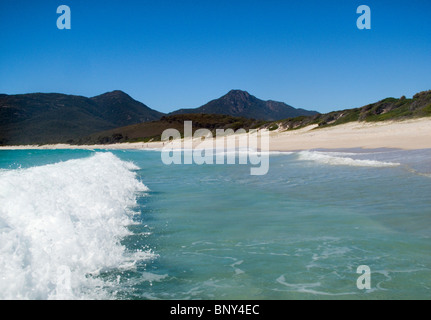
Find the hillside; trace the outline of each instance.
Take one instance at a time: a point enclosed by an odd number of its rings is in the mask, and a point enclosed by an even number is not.
[[[236,130],[242,128],[246,130],[260,127],[267,122],[250,119],[225,115],[191,114],[184,115],[172,115],[163,117],[158,121],[152,121],[101,132],[73,141],[74,144],[106,144],[126,142],[137,142],[160,141],[162,132],[167,129],[177,129],[183,136],[184,130],[184,121],[192,121],[193,127],[193,132],[198,129],[205,128],[211,130],[215,135],[215,129],[231,129]]]
[[[41,144],[65,142],[97,132],[123,126],[159,119],[164,115],[135,100],[123,92],[119,91],[113,91],[91,98],[80,96],[51,93],[39,93],[16,95],[0,95],[0,145],[25,144]]]
[[[321,114],[309,117],[299,117],[281,120],[281,121],[268,122],[265,127],[273,129],[280,127],[284,129],[296,129],[315,124],[320,128],[342,124],[355,121],[361,121],[372,122],[392,120],[396,121],[401,120],[425,117],[431,116],[431,90],[418,93],[414,95],[412,99],[408,99],[404,97],[398,98],[387,98],[378,102],[367,105],[360,108],[349,109],[331,112],[326,114]]]
[[[219,114],[263,120],[271,121],[300,116],[309,116],[318,114],[317,112],[300,109],[296,109],[282,102],[271,101],[264,101],[259,99],[245,91],[237,90],[231,90],[229,93],[217,99],[213,100],[198,108],[194,109],[181,109],[171,113],[172,115],[177,114]]]

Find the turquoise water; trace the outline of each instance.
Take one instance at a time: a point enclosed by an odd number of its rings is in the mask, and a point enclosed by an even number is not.
[[[251,177],[248,165],[163,165],[158,151],[23,150],[0,152],[0,299],[27,299],[362,299],[431,299],[431,150],[406,151],[376,150],[369,152],[358,150],[318,151],[271,154],[268,175]],[[359,290],[356,285],[359,265],[368,265],[371,270],[371,290]]]

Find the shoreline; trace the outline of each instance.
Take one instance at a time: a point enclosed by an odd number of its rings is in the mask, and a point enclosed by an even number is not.
[[[374,122],[352,122],[340,125],[313,130],[317,125],[310,126],[296,130],[286,131],[280,129],[269,132],[269,151],[296,151],[316,149],[393,149],[410,150],[427,149],[431,148],[431,118],[421,118],[400,121]],[[59,150],[63,149],[90,150],[96,149],[111,150],[156,150],[161,149],[166,145],[162,142],[137,142],[135,143],[124,143],[105,145],[73,145],[63,144],[8,146],[0,146],[0,150]],[[203,142],[193,139],[193,147],[207,148],[215,145],[217,137]],[[173,146],[179,148],[184,144],[184,139],[174,141]],[[247,133],[248,136],[254,133]]]

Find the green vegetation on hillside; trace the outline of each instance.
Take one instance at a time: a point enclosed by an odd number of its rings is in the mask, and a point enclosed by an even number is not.
[[[266,122],[252,119],[215,114],[180,114],[178,115],[164,116],[158,121],[147,122],[135,125],[123,127],[94,134],[87,137],[68,142],[74,144],[105,144],[129,142],[139,142],[160,141],[162,132],[167,129],[177,129],[184,137],[184,121],[192,121],[193,133],[199,129],[204,128],[210,130],[214,136],[217,129],[231,129],[235,131],[242,128],[246,130],[255,129],[263,126]]]
[[[302,128],[311,125],[318,125],[317,129],[330,126],[334,126],[351,122],[358,121],[372,122],[393,120],[394,121],[425,117],[431,116],[431,90],[415,94],[412,99],[408,99],[403,96],[399,99],[393,98],[386,98],[376,103],[370,104],[360,108],[349,109],[311,116],[304,116],[266,123],[265,128],[271,129],[275,124],[287,130],[292,130]]]
[[[14,95],[0,95],[0,145],[16,145],[61,143],[68,142],[93,133],[116,128],[160,119],[164,114],[150,108],[121,91],[113,91],[91,98],[86,97],[53,93],[38,93]]]

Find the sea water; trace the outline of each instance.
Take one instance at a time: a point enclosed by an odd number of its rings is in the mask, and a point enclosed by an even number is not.
[[[251,176],[248,165],[164,165],[159,151],[53,150],[0,151],[0,299],[344,299],[431,299],[431,150],[404,151],[383,150],[318,150],[287,153],[270,153],[270,170],[265,176]],[[357,267],[367,265],[371,271],[371,289],[360,290],[357,286]]]

